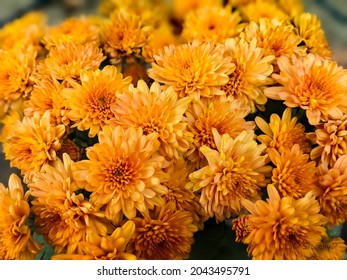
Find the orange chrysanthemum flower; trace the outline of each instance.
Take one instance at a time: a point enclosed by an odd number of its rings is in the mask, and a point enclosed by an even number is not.
[[[318,20],[317,16],[309,13],[303,13],[296,16],[293,20],[294,26],[296,27],[298,35],[300,36],[308,49],[308,53],[314,53],[326,58],[332,58],[332,53],[326,38],[319,19]]]
[[[46,17],[43,13],[39,12],[29,12],[17,19],[8,23],[0,29],[0,48],[7,50],[18,48],[18,47],[22,49],[32,48],[36,51],[39,51],[41,49],[40,42],[43,37],[46,30]]]
[[[21,170],[22,174],[24,174],[30,171],[39,171],[44,164],[56,159],[56,153],[61,147],[61,140],[65,132],[65,126],[63,125],[52,126],[51,121],[50,112],[46,111],[42,117],[37,111],[32,117],[24,117],[22,121],[15,122],[12,126],[12,129],[11,133],[5,141],[3,146],[6,158],[9,160],[12,167],[16,167]]]
[[[215,217],[217,221],[223,221],[235,214],[239,214],[241,210],[241,199],[246,198],[253,200],[260,199],[260,187],[266,185],[265,175],[271,171],[271,166],[266,166],[267,160],[267,156],[262,154],[266,146],[262,144],[258,145],[254,139],[254,134],[249,132],[244,131],[234,139],[227,134],[220,135],[216,129],[212,129],[216,145],[216,149],[212,149],[206,146],[200,148],[201,153],[207,158],[208,165],[194,172],[190,173],[189,177],[190,181],[185,187],[191,189],[195,192],[201,192],[200,197],[200,202],[210,217]]]
[[[297,199],[303,197],[307,193],[315,189],[315,184],[318,178],[315,176],[316,170],[316,163],[313,161],[309,161],[309,155],[303,153],[298,144],[296,144],[290,149],[285,149],[280,153],[276,150],[272,148],[267,150],[270,159],[275,166],[275,167],[272,171],[272,184],[277,189],[281,196],[289,196]]]
[[[20,48],[13,49],[7,50],[0,49],[0,119],[3,117],[15,102],[19,102],[31,92],[33,83],[30,79],[34,70],[35,66],[35,61],[36,53],[32,49],[28,49],[25,51]]]
[[[156,208],[153,217],[147,216],[143,218],[137,217],[133,220],[136,226],[136,232],[133,241],[134,254],[139,258],[143,259],[166,260],[179,260],[188,258],[194,240],[193,235],[197,230],[197,226],[193,224],[193,219],[190,211],[178,211],[175,207],[173,203],[168,203],[164,206]]]
[[[347,247],[344,240],[343,239],[338,237],[334,238],[324,237],[326,238],[323,238],[321,243],[313,247],[313,251],[314,253],[312,257],[309,259],[318,260],[344,260],[345,258],[345,254]]]
[[[188,177],[189,173],[186,162],[183,160],[177,160],[172,163],[165,171],[169,176],[168,181],[162,184],[168,188],[168,193],[163,196],[167,204],[170,202],[174,203],[176,210],[181,211],[188,211],[192,213],[193,223],[198,226],[199,230],[201,230],[205,227],[203,223],[207,220],[206,214],[204,210],[199,202],[199,195],[196,194],[191,190],[186,189],[185,186],[189,181]]]
[[[113,116],[111,108],[116,102],[116,96],[118,92],[126,91],[131,81],[131,77],[123,78],[122,74],[117,72],[117,67],[109,65],[100,70],[98,69],[94,71],[80,71],[80,78],[81,84],[70,82],[73,88],[67,88],[63,90],[62,94],[66,100],[65,104],[67,111],[66,116],[73,122],[72,127],[76,127],[80,130],[89,130],[88,137],[94,137],[101,129]]]
[[[258,107],[262,110],[264,110],[264,104],[268,101],[263,92],[264,86],[273,83],[272,79],[269,77],[272,73],[273,69],[271,63],[274,58],[273,56],[264,56],[262,50],[256,46],[257,42],[255,39],[248,43],[244,40],[231,39],[227,39],[225,43],[227,53],[232,57],[232,61],[236,66],[235,70],[229,76],[229,81],[220,88],[226,93],[227,96],[232,96],[251,108],[251,112],[255,112],[255,107]]]
[[[225,93],[218,88],[229,81],[228,75],[232,73],[235,67],[231,62],[231,58],[225,55],[225,46],[220,44],[216,45],[210,42],[200,43],[194,40],[194,42],[177,46],[172,45],[165,47],[163,51],[154,56],[156,62],[152,64],[152,68],[148,70],[148,75],[154,80],[164,84],[164,88],[171,86],[177,91],[180,97],[189,96],[198,100],[200,96],[207,97],[211,97],[215,95],[225,95]]]
[[[300,36],[297,35],[293,26],[289,24],[284,21],[280,21],[277,19],[262,18],[257,21],[252,21],[245,29],[244,33],[241,34],[241,37],[244,37],[249,43],[256,38],[257,43],[257,47],[259,47],[263,50],[264,56],[272,55],[276,58],[272,61],[275,66],[279,57],[284,56],[291,57],[295,53],[302,56],[306,55],[306,47],[298,46],[302,40]]]
[[[110,19],[105,19],[100,28],[102,46],[107,56],[111,58],[111,63],[117,64],[120,58],[124,56],[139,55],[142,48],[146,43],[151,31],[151,27],[143,22],[141,16],[123,9],[118,9],[111,14]]]
[[[38,70],[40,74],[45,75],[49,75],[56,79],[60,81],[65,81],[68,79],[78,79],[80,76],[80,70],[94,70],[98,69],[101,63],[106,57],[102,55],[102,50],[94,44],[87,44],[83,45],[70,41],[58,45],[53,48],[51,48],[48,54],[43,63],[38,65]]]
[[[87,44],[92,44],[99,45],[99,28],[89,19],[83,16],[79,18],[69,18],[65,20],[59,25],[55,27],[50,28],[45,36],[42,41],[47,50],[58,45],[66,43],[71,42],[77,43],[82,45]]]
[[[310,145],[307,138],[306,138],[304,125],[298,122],[297,117],[292,117],[292,108],[286,108],[283,113],[282,118],[281,118],[276,114],[272,114],[270,118],[270,122],[268,123],[260,117],[256,117],[255,121],[260,130],[266,134],[259,135],[257,138],[260,142],[266,144],[268,148],[273,148],[281,152],[285,149],[290,149],[296,144],[300,145],[300,149],[306,153],[310,153]]]
[[[129,219],[135,218],[137,211],[145,215],[148,214],[148,209],[153,209],[155,205],[164,205],[163,195],[167,193],[167,188],[161,184],[166,176],[161,169],[167,167],[167,163],[163,157],[157,154],[160,144],[155,133],[144,135],[142,128],[136,129],[132,127],[125,129],[119,126],[112,129],[108,126],[104,126],[102,131],[98,134],[100,142],[91,147],[87,148],[87,159],[76,163],[74,167],[74,175],[79,186],[91,192],[90,201],[94,203],[98,206],[106,205],[106,216],[116,224],[122,220],[123,214]]]
[[[0,259],[4,260],[23,259],[34,259],[36,254],[42,249],[42,246],[35,241],[31,235],[29,226],[26,224],[30,213],[30,207],[28,201],[29,192],[24,194],[23,187],[21,181],[17,175],[12,174],[9,179],[9,187],[7,188],[2,184],[0,182]]]
[[[212,99],[203,99],[193,102],[187,110],[186,114],[188,125],[188,131],[193,134],[193,140],[188,151],[185,156],[189,162],[194,163],[199,169],[206,164],[206,160],[199,150],[204,145],[215,150],[216,146],[212,132],[214,128],[221,134],[227,134],[234,138],[239,135],[243,130],[252,131],[254,128],[254,123],[243,119],[249,114],[249,108],[240,103],[238,100],[214,98]]]
[[[24,104],[24,112],[26,116],[30,117],[34,115],[34,112],[39,112],[42,116],[48,109],[50,112],[52,125],[67,124],[68,120],[64,116],[65,107],[64,106],[64,99],[62,93],[63,85],[56,80],[56,79],[45,76],[35,79],[35,84],[33,90],[30,95],[29,99]]]
[[[347,156],[343,155],[338,159],[332,167],[330,167],[325,163],[320,164],[318,167],[318,199],[321,206],[321,213],[328,218],[328,225],[331,226],[338,225],[344,223],[347,219]]]
[[[149,88],[145,82],[140,79],[136,88],[130,85],[129,91],[118,95],[116,101],[111,109],[114,114],[114,118],[110,119],[112,124],[121,126],[125,128],[130,127],[141,127],[145,135],[153,133],[158,134],[158,139],[160,143],[159,153],[164,156],[170,158],[179,158],[181,154],[187,150],[189,146],[188,142],[184,137],[184,133],[187,123],[183,121],[183,116],[188,107],[190,100],[188,97],[179,99],[172,87],[164,91],[161,90],[159,83],[155,82]]]
[[[127,246],[130,240],[133,236],[135,232],[135,225],[132,221],[128,221],[123,225],[115,229],[111,235],[102,236],[98,235],[94,232],[90,232],[87,236],[86,241],[82,241],[78,243],[77,249],[77,253],[73,254],[61,254],[53,255],[52,258],[54,260],[135,260],[136,256],[132,254],[127,252]]]
[[[224,7],[220,6],[204,6],[187,14],[187,15],[184,19],[182,35],[187,41],[192,41],[196,39],[202,42],[207,42],[224,43],[227,38],[235,37],[241,32],[244,27],[244,24],[241,24],[241,18],[238,12],[232,12],[231,7],[228,5]]]
[[[293,56],[291,60],[287,57],[280,57],[278,60],[278,65],[280,69],[280,74],[272,74],[273,78],[282,86],[276,86],[265,89],[265,95],[271,99],[284,100],[284,104],[290,107],[300,107],[306,111],[306,115],[310,124],[313,125],[319,124],[320,120],[327,120],[330,115],[333,118],[339,118],[343,112],[347,110],[346,106],[347,90],[347,71],[340,66],[339,68],[335,61],[324,59],[314,54],[309,54],[304,57]]]
[[[245,238],[244,243],[248,244],[248,253],[254,259],[258,260],[263,259],[288,260],[305,259],[310,258],[313,254],[312,248],[307,248],[307,244],[314,246],[319,244],[325,232],[324,226],[326,222],[326,218],[319,213],[320,207],[317,201],[311,191],[302,198],[296,200],[291,197],[281,197],[274,186],[267,186],[269,198],[265,200],[259,200],[254,203],[248,200],[243,200],[242,204],[250,213],[249,222],[252,227],[251,233]]]
[[[342,118],[336,119],[328,119],[328,122],[317,124],[315,132],[309,133],[308,132],[307,137],[314,143],[319,145],[312,149],[311,154],[312,159],[321,161],[329,166],[333,166],[337,159],[343,155],[347,154],[347,114],[343,114]]]
[[[64,153],[63,161],[57,160],[50,165],[47,164],[43,166],[40,172],[34,172],[28,185],[34,199],[32,202],[32,212],[36,215],[35,224],[38,230],[53,247],[57,253],[67,252],[72,253],[76,251],[77,246],[80,241],[85,241],[87,232],[91,231],[99,234],[106,235],[107,227],[101,219],[105,215],[85,199],[83,193],[77,194],[75,193],[78,189],[74,181],[73,181],[71,168],[72,162],[68,155]]]

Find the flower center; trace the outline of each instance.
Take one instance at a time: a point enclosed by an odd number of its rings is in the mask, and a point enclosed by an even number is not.
[[[134,176],[133,164],[126,158],[124,159],[118,159],[109,166],[105,172],[106,177],[106,181],[110,183],[110,188],[113,189],[119,189],[124,190],[128,189],[126,188],[129,184],[133,178]]]
[[[227,96],[237,95],[241,95],[242,94],[242,90],[244,87],[244,81],[243,76],[244,72],[242,68],[240,67],[236,67],[235,71],[230,75],[229,76],[229,81],[224,85],[220,88],[226,93]]]
[[[159,119],[153,119],[148,122],[141,123],[140,126],[141,126],[143,130],[143,134],[146,135],[150,134],[154,132],[160,133],[160,131],[162,127],[161,123]]]
[[[90,96],[89,105],[88,103],[90,113],[92,118],[101,119],[110,119],[113,115],[113,114],[110,109],[111,105],[114,101],[115,97],[114,94],[110,93],[106,91],[101,91],[103,92],[95,92]]]

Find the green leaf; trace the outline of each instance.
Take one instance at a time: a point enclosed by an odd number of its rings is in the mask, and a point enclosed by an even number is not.
[[[33,238],[38,242],[45,245],[43,249],[36,255],[35,259],[38,260],[50,260],[51,258],[55,253],[53,248],[44,240],[43,236],[38,234],[35,231],[33,234]]]
[[[330,237],[340,237],[342,232],[343,226],[343,224],[341,224],[336,226],[335,226],[329,229],[327,229],[327,233],[329,236]]]

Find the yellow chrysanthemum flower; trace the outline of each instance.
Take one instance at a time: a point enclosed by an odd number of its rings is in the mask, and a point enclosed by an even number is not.
[[[268,123],[264,120],[257,116],[255,119],[255,121],[260,130],[266,134],[259,135],[257,138],[260,142],[266,144],[268,148],[273,148],[281,152],[285,149],[290,149],[296,144],[300,145],[300,149],[306,153],[309,153],[311,149],[310,144],[305,134],[305,127],[298,121],[297,117],[292,117],[292,108],[286,108],[283,113],[282,118],[281,118],[276,114],[272,114],[270,117],[270,122]]]
[[[266,3],[271,6],[265,6],[264,9],[266,9],[266,7],[270,7],[272,10],[275,7],[279,8],[275,10],[277,14],[278,9],[285,13],[286,14],[291,17],[295,16],[303,12],[304,8],[303,5],[302,0],[229,0],[228,2],[230,3],[232,7],[242,8],[243,7],[248,5],[252,3],[254,4],[257,3],[257,5],[261,5],[261,3]],[[263,12],[263,13],[266,17],[269,13]],[[255,8],[256,7],[251,7],[250,11],[249,12],[251,12],[251,10]],[[280,14],[283,16],[282,12]]]
[[[261,155],[266,147],[262,144],[258,145],[254,139],[254,134],[245,131],[233,139],[227,134],[220,135],[216,129],[212,129],[216,145],[216,149],[212,149],[206,146],[200,148],[201,153],[207,158],[208,165],[194,172],[190,173],[189,177],[190,181],[185,187],[191,189],[195,192],[201,192],[200,197],[200,202],[210,217],[215,217],[217,221],[221,222],[235,214],[239,214],[241,210],[241,200],[245,198],[252,200],[260,199],[260,187],[266,185],[265,175],[271,171],[271,167],[266,165],[267,161],[267,155]]]
[[[187,151],[189,144],[185,138],[184,133],[187,124],[183,119],[184,114],[188,107],[190,101],[189,97],[179,99],[177,94],[171,87],[166,90],[162,91],[158,82],[154,82],[149,89],[145,82],[140,79],[136,88],[130,85],[129,91],[117,95],[117,99],[111,109],[114,115],[109,124],[121,126],[125,128],[130,127],[141,127],[145,135],[156,133],[160,142],[159,153],[169,159],[174,158],[178,159],[183,152]]]
[[[0,122],[1,126],[0,131],[1,132],[0,137],[0,142],[5,142],[7,138],[11,135],[12,131],[12,127],[15,122],[20,121],[22,120],[23,116],[23,111],[20,109],[11,109],[3,119],[2,118]]]
[[[332,58],[332,52],[330,48],[321,25],[320,21],[317,16],[309,13],[303,13],[296,16],[293,20],[294,26],[296,27],[298,35],[300,36],[307,47],[309,53],[314,53],[326,58]]]
[[[141,127],[136,129],[132,127],[125,129],[119,126],[112,129],[108,126],[104,126],[102,131],[98,134],[100,142],[91,147],[87,148],[87,156],[88,160],[79,161],[74,166],[74,176],[80,188],[84,188],[91,193],[89,200],[99,206],[106,205],[106,217],[111,220],[116,224],[122,220],[123,214],[129,219],[134,218],[138,211],[144,215],[148,214],[148,209],[153,209],[155,205],[163,205],[165,201],[162,196],[168,192],[167,188],[161,184],[167,177],[162,170],[168,164],[163,157],[157,154],[160,144],[155,133],[145,135]]]
[[[141,259],[168,260],[179,260],[188,258],[194,240],[193,235],[197,230],[197,226],[193,224],[193,219],[190,211],[178,211],[175,207],[173,203],[168,203],[161,207],[156,207],[153,217],[147,216],[143,218],[137,217],[133,220],[136,226],[135,238],[131,241],[133,242],[134,254]]]
[[[0,49],[0,119],[6,114],[8,110],[12,107],[13,103],[19,102],[31,92],[33,83],[31,79],[35,67],[35,63],[36,53],[31,49],[24,50],[20,48],[15,48],[7,50]]]
[[[320,164],[318,167],[318,199],[321,206],[321,213],[329,219],[328,225],[331,226],[338,225],[344,223],[347,219],[347,156],[344,155],[337,159],[334,165],[330,167],[325,163]]]
[[[185,16],[190,12],[198,9],[202,7],[208,7],[219,6],[219,7],[223,6],[223,0],[188,0],[190,1],[182,0],[173,0],[172,3],[173,16],[178,20],[183,21]]]
[[[313,247],[319,244],[325,232],[324,226],[326,222],[326,218],[320,214],[320,206],[311,191],[302,198],[296,200],[291,197],[281,197],[274,186],[268,186],[267,190],[269,198],[265,200],[259,200],[254,203],[248,200],[243,200],[242,204],[250,213],[249,222],[252,228],[251,233],[244,239],[244,243],[249,245],[247,251],[252,258],[256,260],[266,259],[285,260],[307,259],[313,256]],[[306,248],[309,243],[312,247]]]
[[[257,21],[261,18],[267,18],[272,19],[285,20],[289,18],[289,17],[277,4],[269,2],[270,1],[256,1],[248,4],[240,7],[241,14],[244,21],[248,21],[249,22],[253,21]]]
[[[308,133],[307,136],[314,144],[318,144],[318,146],[312,149],[311,154],[310,153],[312,159],[317,160],[326,164],[329,166],[333,166],[337,159],[342,156],[347,154],[347,114],[343,114],[340,118],[336,119],[328,119],[327,122],[321,123],[316,125],[316,129],[313,133]]]
[[[118,9],[111,14],[110,19],[105,19],[100,28],[102,47],[107,55],[111,59],[111,63],[117,64],[122,57],[133,55],[139,55],[143,46],[147,43],[148,38],[151,32],[151,26],[145,24],[142,20],[141,16],[123,9]]]
[[[292,60],[284,56],[278,58],[278,65],[280,70],[280,74],[273,74],[272,77],[282,86],[276,86],[265,89],[265,95],[269,98],[277,100],[284,100],[284,104],[290,107],[300,107],[306,111],[306,115],[310,124],[313,125],[319,124],[320,120],[326,121],[329,116],[333,118],[339,118],[343,111],[347,110],[346,106],[347,90],[347,70],[338,66],[336,62],[329,59],[324,59],[317,55],[313,54],[309,54],[304,57],[298,57],[293,55]]]
[[[241,18],[238,12],[232,12],[231,6],[211,6],[213,7],[206,6],[202,7],[187,14],[187,15],[184,19],[182,35],[186,40],[190,42],[196,39],[202,42],[207,42],[224,43],[227,38],[235,37],[241,32],[245,25],[246,24],[241,24]]]
[[[0,31],[0,48],[8,50],[20,47],[21,49],[32,48],[37,52],[41,50],[40,42],[43,37],[46,30],[46,17],[43,13],[39,12],[30,12],[17,19],[6,24]]]
[[[221,44],[216,45],[210,42],[200,43],[194,40],[194,42],[177,46],[171,45],[167,47],[157,55],[154,56],[155,60],[152,64],[152,68],[148,70],[148,75],[157,82],[164,83],[164,89],[172,85],[180,97],[190,96],[194,99],[198,99],[201,97],[212,97],[216,95],[225,95],[225,93],[218,88],[229,81],[228,75],[236,68],[231,62],[231,57],[225,56],[225,46]]]
[[[245,38],[246,41],[250,42],[256,38],[257,42],[257,47],[259,47],[263,50],[264,56],[272,55],[276,58],[272,61],[275,66],[279,57],[284,56],[291,57],[295,53],[301,56],[306,55],[306,48],[302,46],[299,46],[302,40],[301,37],[296,34],[295,29],[292,25],[285,22],[277,19],[262,18],[257,21],[251,21],[240,36]]]
[[[86,241],[82,241],[78,243],[77,249],[77,253],[73,254],[61,254],[53,255],[52,258],[54,260],[136,260],[136,256],[128,252],[127,251],[127,246],[130,240],[133,236],[135,232],[135,225],[133,221],[128,221],[123,225],[115,229],[111,235],[102,236],[98,235],[94,232],[90,232],[87,236]]]
[[[71,42],[77,43],[82,45],[87,44],[92,44],[99,45],[99,28],[88,18],[84,16],[78,18],[69,18],[65,20],[57,26],[50,28],[47,33],[44,37],[42,41],[47,50],[60,44]]]
[[[290,149],[285,149],[280,153],[276,150],[272,148],[267,150],[270,159],[275,166],[275,167],[272,171],[271,185],[274,186],[282,197],[289,196],[297,199],[302,197],[310,191],[315,190],[315,184],[317,180],[316,174],[316,163],[313,161],[309,161],[309,155],[304,153],[303,152],[298,144],[296,144]]]
[[[345,258],[345,254],[347,247],[344,240],[343,239],[338,237],[334,238],[324,237],[326,238],[323,238],[321,243],[313,247],[313,251],[314,253],[312,257],[309,259],[316,260],[344,260]]]
[[[30,95],[29,100],[25,101],[24,106],[24,112],[26,116],[30,117],[34,115],[34,112],[39,112],[42,116],[48,109],[50,112],[52,125],[67,124],[68,122],[64,116],[65,109],[64,104],[64,98],[62,94],[63,85],[54,78],[46,76],[42,76],[42,77],[35,79],[35,83],[32,91]]]
[[[80,80],[81,84],[77,83],[71,83],[72,88],[65,88],[62,92],[62,94],[65,99],[65,104],[67,111],[66,116],[70,119],[72,123],[71,127],[76,127],[80,130],[89,130],[88,135],[93,138],[114,115],[111,110],[111,107],[115,104],[117,99],[116,96],[118,92],[126,91],[131,81],[131,77],[123,78],[122,74],[118,72],[116,66],[107,65],[101,70],[98,69],[94,71],[80,71]]]
[[[103,222],[104,213],[100,212],[94,205],[85,199],[83,193],[77,194],[75,193],[78,189],[72,177],[71,165],[73,163],[68,155],[64,154],[62,162],[58,159],[50,165],[45,164],[39,172],[34,172],[28,185],[31,195],[35,198],[32,202],[32,212],[36,215],[35,222],[36,227],[54,249],[56,253],[71,253],[75,252],[79,242],[85,240],[88,231],[105,235],[107,230],[107,226]]]
[[[26,224],[30,213],[30,207],[28,200],[29,193],[24,193],[23,187],[20,179],[16,174],[10,175],[8,189],[0,182],[0,259],[4,260],[25,259],[34,259],[36,254],[42,249],[42,246],[35,241],[31,235],[29,226]]]
[[[193,140],[185,156],[189,162],[200,168],[206,165],[206,160],[199,150],[203,146],[207,146],[215,150],[216,146],[212,132],[214,128],[221,134],[227,134],[234,138],[239,135],[243,131],[253,131],[254,127],[254,123],[244,119],[249,113],[250,109],[237,100],[216,98],[210,99],[202,99],[191,103],[186,113],[188,125],[188,131],[193,134]]]
[[[152,26],[156,28],[164,22],[166,21],[169,16],[169,8],[166,2],[167,1],[157,0],[101,0],[101,2],[98,9],[101,14],[109,18],[115,10],[124,9],[130,12],[141,16],[142,20],[147,24]]]
[[[56,153],[61,147],[61,140],[65,132],[65,126],[63,125],[52,126],[50,112],[46,111],[42,116],[36,111],[32,117],[24,117],[22,121],[18,121],[13,124],[11,128],[11,133],[3,144],[3,148],[5,153],[6,159],[10,160],[11,167],[16,167],[21,170],[22,174],[32,171],[39,171],[44,164],[53,161],[57,158]]]
[[[39,72],[39,75],[46,75],[51,76],[55,79],[61,81],[65,81],[68,79],[79,79],[81,70],[94,70],[98,69],[101,63],[106,57],[102,55],[102,50],[94,44],[88,44],[82,45],[71,41],[54,46],[56,47],[51,48],[48,54],[43,63],[39,64],[37,68]],[[64,83],[64,86],[69,86],[68,84]]]
[[[273,81],[269,76],[272,74],[273,68],[271,64],[274,58],[272,55],[264,56],[263,51],[256,46],[257,42],[255,39],[249,42],[249,43],[242,39],[241,40],[233,39],[227,39],[225,43],[227,54],[232,57],[232,61],[236,67],[234,71],[229,76],[229,81],[220,88],[226,93],[227,96],[232,96],[236,99],[241,100],[243,104],[251,108],[251,112],[255,112],[257,106],[260,110],[264,110],[264,104],[268,101],[263,92],[264,87],[269,84],[273,83]]]
[[[291,17],[293,17],[303,13],[304,11],[303,1],[301,0],[276,0],[280,8],[287,14]]]

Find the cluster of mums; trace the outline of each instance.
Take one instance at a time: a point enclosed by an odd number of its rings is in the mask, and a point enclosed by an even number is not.
[[[36,232],[54,249],[53,259],[189,259],[195,232],[203,231],[205,222],[213,218],[218,224],[229,219],[237,241],[247,245],[247,254],[254,259],[343,259],[346,246],[341,238],[328,236],[328,230],[345,222],[347,217],[347,71],[335,62],[317,17],[304,11],[299,0],[232,0],[228,1],[204,0],[173,0],[170,6],[159,0],[130,1],[103,0],[96,16],[69,18],[56,26],[49,26],[42,13],[32,12],[4,26],[0,31],[0,116],[2,124],[1,140],[6,158],[21,173],[10,175],[8,186],[0,185],[0,259],[33,259],[44,246],[33,237]]]

